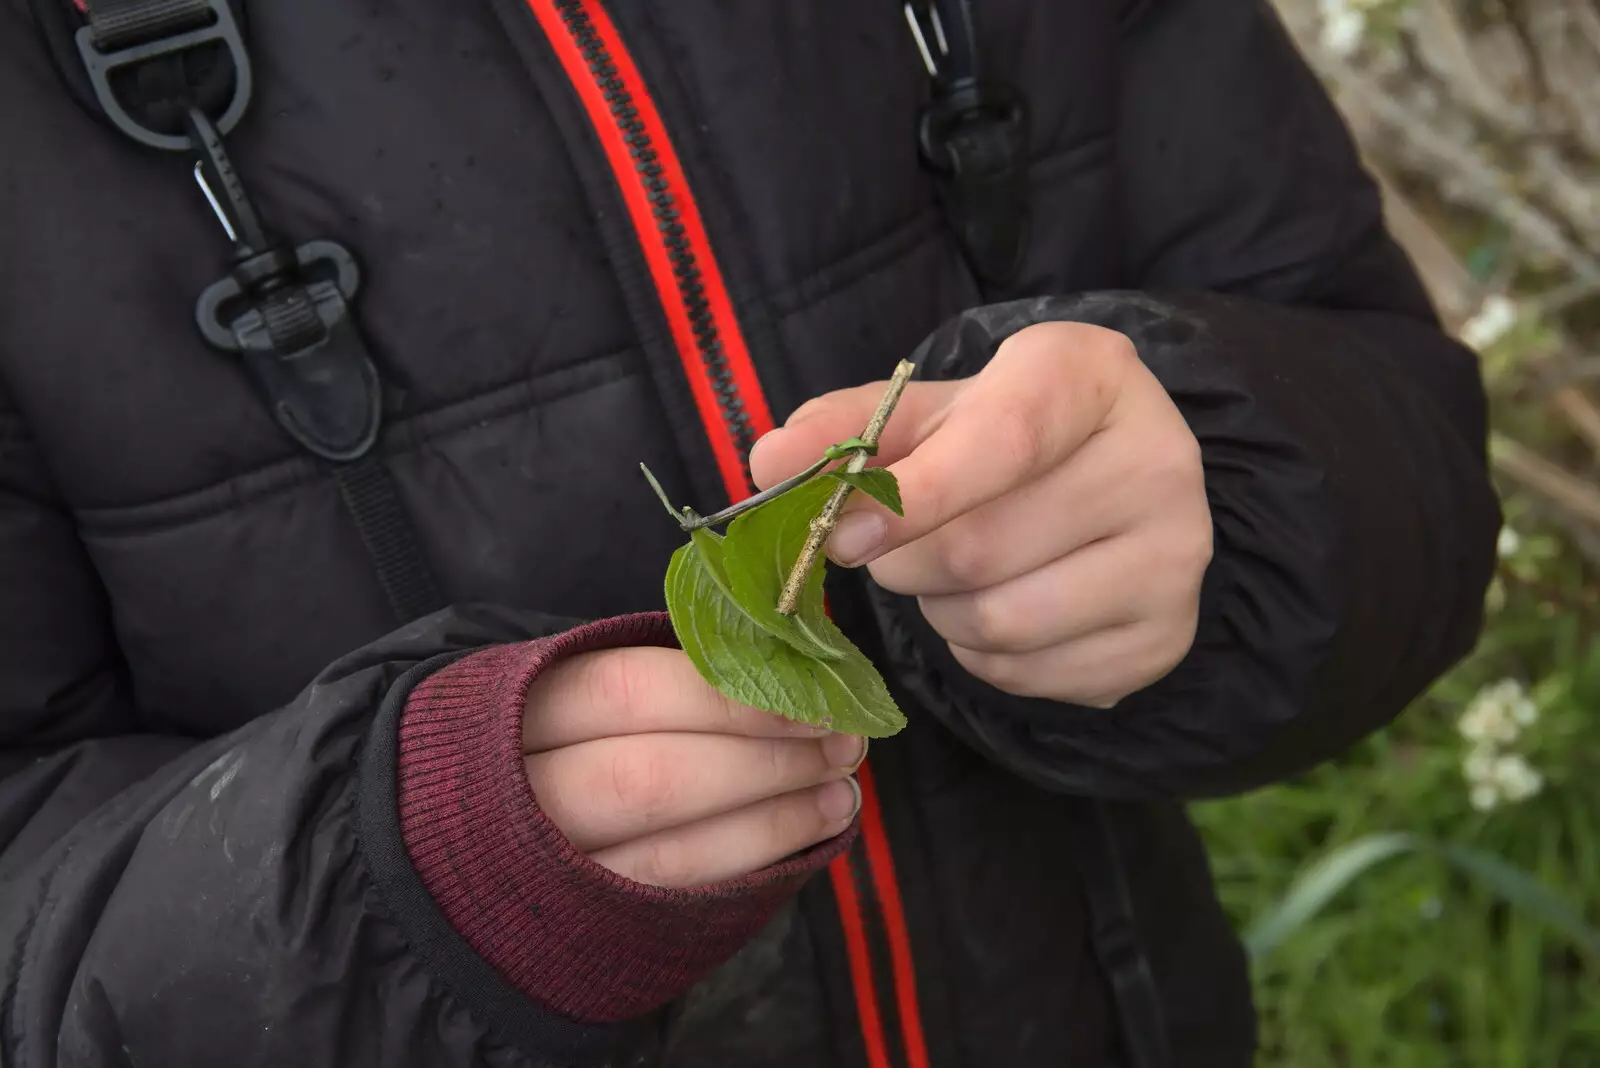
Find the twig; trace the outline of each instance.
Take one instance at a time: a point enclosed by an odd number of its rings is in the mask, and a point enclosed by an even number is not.
[[[1450,330],[1456,331],[1479,309],[1484,296],[1484,288],[1434,226],[1424,217],[1410,197],[1400,190],[1386,168],[1376,161],[1369,159],[1364,161],[1379,185],[1389,229],[1396,240],[1410,256]]]
[[[835,489],[819,514],[810,521],[808,538],[786,581],[777,605],[779,614],[791,615],[796,611],[803,588],[822,551],[825,542],[836,526],[845,501],[853,487],[841,482]],[[915,370],[915,363],[903,359],[897,366],[878,406],[859,437],[864,443],[875,447],[887,421]],[[857,474],[865,467],[870,449],[859,448],[852,452],[843,470]]]
[[[772,500],[810,480],[837,458],[837,454],[830,454],[823,457],[804,470],[762,491],[735,503],[710,516],[702,517],[686,506],[680,511],[673,506],[659,482],[645,464],[640,464],[641,471],[660,500],[684,532],[715,526],[730,521],[740,515]],[[877,450],[874,445],[865,450],[870,454]]]
[[[1564,417],[1572,428],[1589,446],[1596,457],[1600,459],[1600,411],[1582,390],[1574,385],[1568,385],[1555,391],[1551,397],[1551,402]]]
[[[1495,469],[1542,496],[1551,503],[1559,506],[1568,514],[1595,526],[1600,526],[1600,492],[1586,480],[1543,458],[1526,446],[1498,434],[1491,439],[1491,459]]]
[[[1527,303],[1535,313],[1547,317],[1563,311],[1576,304],[1584,302],[1600,294],[1600,277],[1586,278],[1581,277],[1566,282],[1530,299]]]
[[[1547,366],[1536,362],[1531,378],[1534,386],[1545,393],[1551,394],[1567,386],[1578,385],[1600,379],[1600,356],[1576,356],[1563,351],[1549,361]]]
[[[686,518],[680,522],[680,527],[686,532],[701,528],[722,524],[803,484],[822,470],[831,461],[825,457],[797,474],[707,517]]]
[[[1449,0],[1423,0],[1419,8],[1423,23],[1416,36],[1424,62],[1432,58],[1443,68],[1436,72],[1456,95],[1470,105],[1483,117],[1514,133],[1520,133],[1528,119],[1501,91],[1495,80],[1480,62],[1464,25]]]
[[[1537,251],[1559,261],[1578,278],[1600,280],[1600,262],[1565,238],[1559,225],[1516,192],[1513,178],[1463,146],[1454,144],[1421,115],[1374,84],[1351,65],[1331,59],[1319,64],[1319,68],[1347,97],[1352,97],[1379,121],[1406,139],[1409,148],[1442,164],[1461,186],[1472,191],[1474,200]]]
[[[1592,612],[1600,608],[1600,599],[1583,589],[1572,591],[1565,590],[1558,584],[1519,575],[1506,565],[1502,564],[1497,567],[1496,573],[1503,583],[1527,589],[1544,600],[1558,603],[1564,607],[1578,611]]]

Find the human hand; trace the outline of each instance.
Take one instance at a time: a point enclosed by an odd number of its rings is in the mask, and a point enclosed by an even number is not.
[[[540,807],[576,848],[607,868],[638,882],[670,888],[705,885],[751,873],[846,830],[861,802],[852,774],[865,754],[865,739],[804,726],[729,700],[703,681],[686,655],[677,649],[638,647],[587,652],[559,662],[537,677],[528,692],[523,727],[524,763]]]
[[[830,558],[843,566],[865,565],[885,589],[915,596],[927,621],[946,639],[955,658],[972,674],[1010,693],[1105,707],[1165,676],[1187,654],[1196,633],[1200,587],[1212,550],[1212,528],[1198,444],[1169,396],[1121,333],[1081,323],[1053,322],[1026,327],[1005,341],[982,372],[960,381],[911,383],[879,443],[877,462],[887,465],[900,482],[904,518],[856,494],[827,545]],[[802,405],[782,428],[762,437],[750,459],[757,485],[767,486],[801,469],[830,444],[858,434],[883,392],[879,382],[828,394]]]

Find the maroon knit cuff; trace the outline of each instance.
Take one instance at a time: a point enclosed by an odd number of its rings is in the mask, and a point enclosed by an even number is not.
[[[750,876],[702,888],[675,890],[645,886],[614,873],[579,854],[539,809],[525,771],[521,746],[525,694],[537,673],[566,656],[599,649],[639,645],[677,647],[666,613],[649,613],[598,621],[550,638],[482,650],[450,665],[420,683],[409,697],[399,727],[398,805],[404,845],[423,883],[455,930],[513,986],[547,1008],[580,1022],[614,1022],[640,1015],[680,995],[754,936],[807,878],[849,847],[853,830]]]

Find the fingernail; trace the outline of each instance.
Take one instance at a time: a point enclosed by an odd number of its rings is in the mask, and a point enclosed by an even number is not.
[[[773,435],[780,431],[776,429],[763,434],[752,446],[748,456],[748,462],[753,464],[758,453],[761,450],[763,443],[770,439]]]
[[[835,734],[821,742],[824,755],[832,766],[854,771],[865,758],[867,746],[867,738],[844,734]]]
[[[862,803],[860,788],[854,777],[827,784],[819,790],[817,799],[819,809],[825,820],[831,824],[851,821],[860,809]]]
[[[867,560],[880,546],[887,534],[887,524],[883,516],[871,511],[849,512],[841,517],[827,544],[828,556],[841,566],[853,567]]]

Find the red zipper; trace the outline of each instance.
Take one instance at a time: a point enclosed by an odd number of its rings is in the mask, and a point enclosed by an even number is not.
[[[868,1068],[894,1068],[889,1054],[873,976],[871,955],[863,916],[864,903],[847,855],[838,857],[829,867],[829,875],[847,948],[847,958],[858,1019],[863,1038]],[[867,771],[864,763],[857,775]],[[867,803],[863,794],[863,813]]]
[[[700,215],[663,124],[635,66],[604,9],[592,0],[528,0],[590,116],[630,214],[731,501],[751,493],[746,458],[755,441],[774,425]]]
[[[885,826],[882,817],[874,774],[865,761],[858,771],[857,776],[863,797],[863,813],[870,813],[870,818],[863,819],[862,836],[872,880],[876,888],[888,944],[896,1003],[898,1007],[907,1068],[929,1068],[929,1059],[921,1021],[915,984],[915,972],[909,934]]]
[[[620,189],[644,255],[730,500],[743,499],[751,490],[747,461],[751,446],[775,426],[698,209],[658,110],[608,14],[597,0],[527,0],[584,106]],[[928,1060],[917,1000],[911,948],[884,823],[870,769],[864,764],[857,774],[863,792],[862,831],[875,896],[887,936],[894,995],[909,1068],[926,1068]],[[839,909],[859,1018],[870,1068],[892,1068],[872,976],[872,958],[863,920],[867,906],[845,856],[830,865],[830,876]]]

